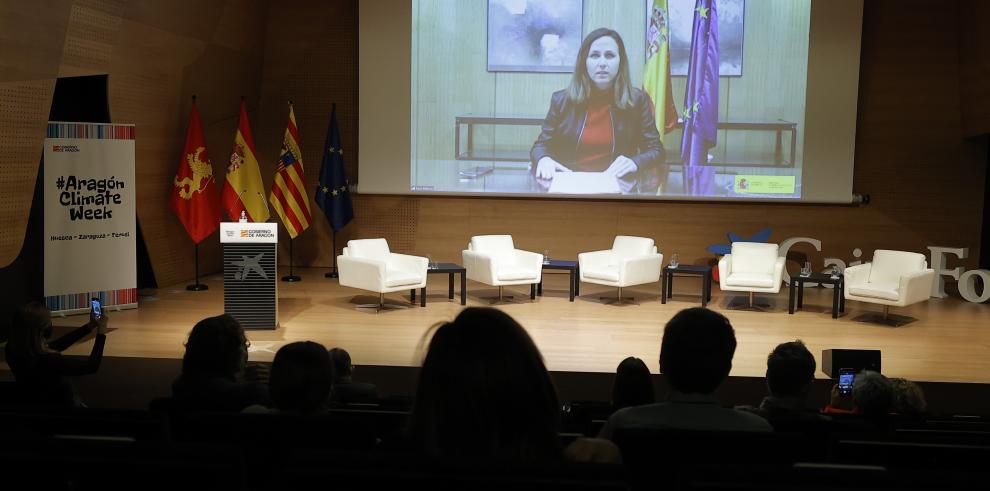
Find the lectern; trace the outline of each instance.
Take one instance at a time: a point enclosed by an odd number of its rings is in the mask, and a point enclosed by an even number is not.
[[[278,325],[277,286],[277,223],[269,223],[221,222],[220,240],[223,250],[224,270],[224,311],[238,320],[245,329],[275,329]]]

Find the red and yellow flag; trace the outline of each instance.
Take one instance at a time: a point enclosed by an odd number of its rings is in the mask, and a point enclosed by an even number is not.
[[[269,199],[290,235],[294,239],[303,231],[309,227],[312,221],[308,197],[304,187],[305,180],[297,127],[293,109],[290,103],[288,121]]]
[[[178,169],[173,181],[174,188],[170,198],[169,206],[177,216],[192,240],[198,244],[217,229],[221,218],[221,214],[215,182],[198,111],[194,99],[192,106],[185,142]]]
[[[266,198],[264,194],[263,183],[258,162],[256,158],[256,152],[244,101],[241,100],[239,121],[232,152],[227,170],[226,181],[222,195],[222,202],[231,220],[239,220],[242,211],[246,212],[247,220],[253,222],[264,222],[268,220],[270,215]]]

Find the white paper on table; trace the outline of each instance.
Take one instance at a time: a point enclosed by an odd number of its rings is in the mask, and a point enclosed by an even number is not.
[[[581,194],[619,194],[621,193],[617,180],[614,176],[601,172],[556,172],[549,188],[548,193]]]

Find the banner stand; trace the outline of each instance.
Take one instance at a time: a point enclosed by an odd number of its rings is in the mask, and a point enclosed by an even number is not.
[[[55,315],[89,313],[91,298],[99,298],[105,309],[112,311],[138,307],[137,278],[135,147],[135,125],[129,124],[48,121],[43,159],[44,239],[44,294],[46,307]]]

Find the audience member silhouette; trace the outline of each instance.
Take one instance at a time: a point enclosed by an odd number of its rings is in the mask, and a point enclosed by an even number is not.
[[[288,343],[277,351],[272,364],[269,380],[270,407],[256,405],[247,407],[244,412],[266,412],[271,410],[275,412],[305,416],[324,414],[327,410],[327,401],[331,391],[333,380],[333,370],[328,353],[324,346],[310,341]]]
[[[894,412],[904,419],[910,421],[919,421],[925,418],[927,411],[927,402],[923,391],[919,385],[913,382],[903,378],[890,378],[889,381],[891,385],[893,396],[893,408]]]
[[[31,302],[19,308],[14,316],[5,350],[6,360],[17,383],[18,389],[25,402],[73,406],[83,406],[81,399],[64,377],[92,374],[100,368],[106,338],[108,319],[106,315],[96,318],[91,314],[86,324],[55,340],[51,340],[53,329],[50,310],[41,302]],[[97,333],[91,352],[85,359],[80,360],[64,356],[60,353],[93,331]]]
[[[714,396],[715,391],[729,374],[736,345],[733,329],[727,317],[705,308],[692,308],[680,311],[665,326],[659,359],[661,372],[670,388],[668,401],[649,405],[625,408],[614,413],[607,421],[600,434],[604,438],[612,438],[617,430],[644,428],[686,430],[739,431],[772,431],[771,424],[753,413],[720,407]]]
[[[641,359],[634,357],[627,357],[618,365],[612,387],[611,399],[613,411],[627,407],[649,404],[656,402],[653,384],[648,366]]]
[[[190,333],[182,363],[182,373],[172,386],[174,401],[178,409],[214,411],[239,411],[253,404],[269,405],[268,386],[257,382],[240,380],[244,374],[249,343],[239,322],[230,315],[223,315],[206,318],[197,323]]]
[[[465,308],[453,321],[440,324],[424,336],[423,341],[432,334],[420,374],[410,425],[411,442],[432,457],[490,458],[495,460],[522,463],[544,463],[562,458],[558,437],[559,406],[556,392],[538,349],[524,329],[508,315],[495,308]]]
[[[736,408],[752,412],[768,420],[777,431],[797,431],[827,424],[830,419],[807,406],[807,399],[814,380],[816,365],[814,357],[801,340],[780,343],[767,357],[766,383],[770,395],[763,399],[759,407],[743,406]]]
[[[373,384],[353,381],[354,368],[349,354],[346,350],[337,347],[329,350],[329,356],[334,370],[334,382],[331,397],[332,402],[340,404],[371,404],[378,402],[378,394],[377,387]]]

